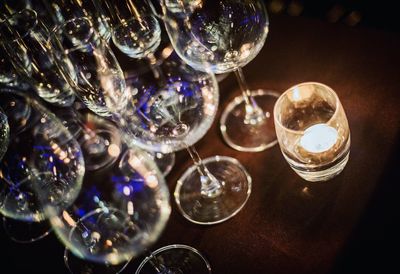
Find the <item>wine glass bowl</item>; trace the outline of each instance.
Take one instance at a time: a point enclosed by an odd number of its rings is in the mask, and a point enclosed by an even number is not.
[[[102,9],[97,4],[98,0],[87,0],[83,1],[77,0],[64,0],[62,1],[54,1],[50,2],[44,1],[43,2],[52,17],[54,25],[61,25],[67,21],[76,18],[82,17],[86,17],[92,24],[97,33],[101,36],[101,38],[108,42],[111,36],[111,30],[108,22],[102,16]]]
[[[244,66],[252,60],[259,52],[263,46],[269,30],[269,19],[265,11],[265,7],[261,1],[240,1],[236,0],[222,1],[197,1],[197,4],[192,1],[177,1],[176,5],[181,5],[181,9],[172,8],[171,1],[164,7],[166,28],[172,43],[179,56],[190,65],[199,70],[207,71],[211,71],[215,73],[224,73],[232,71]]]
[[[156,17],[152,15],[145,15],[138,18],[132,18],[128,20],[113,28],[113,32],[112,39],[114,43],[123,53],[132,58],[142,58],[156,51],[161,41],[161,31],[159,23]]]
[[[0,164],[0,194],[1,200],[0,212],[7,218],[25,223],[34,225],[47,219],[43,209],[43,205],[51,205],[55,210],[59,211],[73,203],[80,190],[84,172],[84,164],[80,147],[60,121],[37,101],[25,94],[17,91],[9,92],[3,90],[0,94],[0,105],[10,119],[10,142],[7,150]],[[32,241],[42,236],[31,235],[25,230],[23,235],[12,235],[15,239],[30,237],[30,240],[20,240],[23,242]],[[39,203],[39,196],[45,197]],[[9,230],[9,234],[18,232]]]
[[[78,96],[89,109],[101,116],[110,116],[114,113],[118,113],[122,111],[128,102],[128,95],[125,91],[126,86],[122,69],[107,42],[103,40],[93,27],[92,22],[88,19],[84,17],[69,20],[53,29],[46,44],[54,47],[55,51],[52,53],[59,59],[70,59],[75,68],[76,74],[71,72],[70,68],[61,63],[57,63],[63,71],[65,77]]]
[[[160,25],[156,17],[152,12],[150,7],[147,1],[137,1],[117,0],[113,1],[105,0],[97,2],[103,11],[102,15],[103,19],[109,22],[112,27],[112,40],[116,47],[129,57],[138,59],[142,58],[146,58],[150,55],[152,56],[160,44],[161,40],[161,30]]]
[[[105,264],[116,265],[127,261],[142,252],[157,239],[163,229],[170,215],[169,194],[164,179],[153,161],[147,153],[136,148],[131,148],[123,144],[116,160],[110,165],[88,172],[78,197],[70,207],[59,214],[52,206],[47,206],[45,210],[55,232],[65,246],[77,257],[90,261]],[[105,119],[102,119],[96,123],[102,123]],[[93,119],[101,119],[94,116]]]
[[[130,138],[130,142],[142,147],[147,150],[168,153],[183,149],[197,142],[207,131],[211,125],[216,114],[219,96],[215,77],[209,74],[197,71],[179,61],[176,56],[172,56],[157,68],[162,74],[158,76],[150,69],[139,75],[130,75],[128,82],[128,89],[132,94],[132,99],[123,116],[124,130]]]
[[[23,122],[26,123],[26,127],[18,128],[19,124],[12,120],[10,133],[11,135],[9,147],[1,163],[1,175],[3,193],[7,193],[1,211],[5,216],[28,221],[40,221],[45,219],[43,211],[37,201],[38,191],[46,195],[46,203],[51,203],[55,207],[67,206],[73,202],[79,192],[84,172],[83,160],[79,146],[76,141],[55,117],[37,102],[31,98],[26,99],[20,94],[15,92],[11,93],[4,92],[0,94],[2,107],[11,118],[19,108],[14,108],[24,102],[29,103],[30,113]],[[26,194],[23,189],[27,189]]]

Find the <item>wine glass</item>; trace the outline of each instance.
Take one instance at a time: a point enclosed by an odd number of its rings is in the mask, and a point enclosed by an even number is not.
[[[56,234],[69,251],[77,257],[91,262],[110,265],[117,265],[128,261],[139,254],[156,241],[165,226],[170,214],[169,193],[163,177],[154,163],[147,153],[137,148],[129,147],[124,142],[120,150],[116,147],[109,149],[109,154],[118,155],[117,159],[112,165],[88,172],[83,183],[79,196],[69,208],[61,211],[49,204],[44,208]],[[106,121],[92,114],[88,119],[93,120],[100,119],[95,123],[99,124]],[[68,260],[72,257],[67,254]]]
[[[2,109],[0,107],[0,162],[2,158],[7,150],[8,145],[9,141],[9,127],[7,119],[7,117],[4,113]]]
[[[185,218],[197,224],[213,224],[222,222],[234,216],[244,205],[249,197],[251,186],[251,179],[242,165],[235,159],[222,156],[217,156],[202,160],[192,145],[202,138],[210,127],[216,114],[218,103],[218,88],[214,75],[198,71],[183,63],[176,55],[172,56],[163,62],[158,69],[162,71],[163,79],[157,78],[150,72],[139,75],[136,83],[132,82],[131,87],[133,92],[131,101],[123,115],[123,121],[119,122],[127,137],[128,141],[145,149],[166,153],[187,149],[194,162],[194,166],[188,169],[178,181],[174,195],[179,209]]]
[[[157,66],[171,54],[168,47],[164,47],[160,50],[158,50],[162,41],[162,32],[161,27],[157,18],[152,12],[150,7],[147,2],[142,0],[138,1],[120,0],[115,1],[103,0],[99,0],[98,2],[102,9],[104,18],[109,22],[112,27],[112,40],[118,49],[131,58],[135,60],[135,73],[126,72],[127,92],[130,92],[130,77],[134,78],[138,74],[140,70],[150,69],[156,78],[163,78],[162,73]],[[175,159],[175,155],[172,153],[165,154],[158,152],[153,153],[149,151],[164,175],[168,174],[174,164]],[[147,64],[141,65],[137,59],[144,59]]]
[[[164,19],[167,31],[173,46],[180,57],[191,66],[199,70],[221,73],[234,71],[243,95],[235,98],[226,108],[221,116],[220,127],[223,137],[227,144],[236,150],[253,152],[265,150],[277,143],[274,128],[273,120],[271,115],[273,106],[279,94],[266,90],[260,90],[250,91],[243,75],[242,68],[252,60],[259,53],[265,42],[269,28],[269,19],[264,4],[262,0],[245,0],[197,1],[163,0]]]
[[[280,96],[274,108],[274,116],[277,134],[281,150],[285,158],[293,170],[305,180],[313,182],[329,180],[339,174],[344,168],[349,158],[350,148],[350,131],[346,115],[338,97],[332,88],[320,83],[314,82],[306,82],[291,87]]]
[[[169,56],[173,52],[169,44],[164,43],[162,28],[156,16],[152,11],[151,7],[146,0],[131,1],[127,0],[118,0],[114,1],[106,0],[98,0],[99,9],[103,11],[102,17],[110,23],[112,31],[112,40],[116,47],[127,56],[136,59],[143,59],[153,64],[161,62]]]
[[[79,145],[57,118],[52,114],[37,101],[26,94],[15,90],[11,92],[7,90],[0,90],[0,106],[7,116],[10,129],[10,140],[8,148],[0,164],[0,212],[5,218],[4,227],[11,238],[18,242],[31,242],[41,239],[49,233],[49,229],[45,222],[46,218],[42,206],[47,205],[60,209],[67,207],[74,201],[80,190],[84,172],[84,166],[82,154]],[[45,197],[39,204],[39,195]]]
[[[114,113],[122,112],[129,99],[128,95],[125,91],[126,85],[124,78],[123,72],[119,64],[107,42],[103,40],[95,30],[90,20],[83,17],[69,20],[53,29],[46,44],[56,49],[53,53],[56,59],[65,58],[69,59],[76,68],[76,73],[71,73],[67,66],[58,62],[59,67],[64,71],[64,75],[78,96],[87,107],[98,115],[107,117]]]
[[[175,163],[175,153],[172,152],[168,153],[155,152],[151,150],[147,150],[148,152],[156,163],[163,175],[166,176],[170,173]],[[138,82],[141,75],[151,72],[148,70],[146,70],[146,66],[141,66],[141,68],[139,69],[127,71],[125,73],[125,78],[127,87],[125,91],[131,94],[136,94],[136,87],[135,87]],[[152,64],[148,64],[147,68],[149,67],[154,68]]]
[[[112,1],[106,0],[99,0],[98,2],[104,12],[103,17],[108,21],[112,27],[112,41],[118,49],[126,55],[135,60],[134,66],[135,70],[150,69],[154,74],[156,78],[162,77],[161,73],[158,69],[158,65],[172,53],[172,49],[169,44],[167,45],[162,44],[163,40],[162,34],[163,34],[160,24],[156,16],[152,11],[150,5],[144,0],[135,1],[123,0]],[[146,63],[141,66],[141,59]]]
[[[24,79],[34,87],[40,97],[50,103],[60,106],[69,106],[73,103],[75,96],[70,86],[56,65],[56,61],[53,57],[52,52],[54,49],[45,44],[49,34],[46,26],[38,19],[35,11],[29,9],[25,9],[11,15],[0,23],[0,45],[7,55],[2,58],[9,58],[19,76]],[[69,60],[65,58],[56,60],[68,68],[71,74],[75,73],[75,72]]]

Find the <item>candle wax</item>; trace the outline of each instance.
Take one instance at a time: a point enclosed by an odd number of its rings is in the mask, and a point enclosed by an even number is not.
[[[320,153],[328,150],[334,146],[337,141],[338,137],[338,133],[336,129],[325,124],[316,124],[306,129],[303,135],[300,140],[300,144],[303,148],[309,152],[314,153]]]

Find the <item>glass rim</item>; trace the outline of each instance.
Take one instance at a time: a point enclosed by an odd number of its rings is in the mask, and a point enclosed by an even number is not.
[[[296,88],[303,86],[310,85],[322,87],[326,89],[328,91],[334,96],[335,102],[335,110],[333,114],[327,122],[324,123],[329,124],[338,114],[340,108],[340,104],[341,104],[337,94],[336,93],[332,88],[326,85],[319,82],[310,81],[308,82],[303,82],[292,86],[283,92],[275,103],[273,111],[274,119],[275,124],[286,131],[296,134],[304,134],[305,130],[296,130],[290,129],[282,124],[280,120],[277,116],[277,109],[283,99],[288,93]]]
[[[145,257],[137,268],[135,272],[135,274],[140,274],[141,269],[142,270],[146,263],[148,263],[152,258],[154,256],[158,255],[158,254],[168,250],[175,249],[185,249],[190,251],[194,253],[200,257],[203,261],[205,263],[206,267],[210,272],[211,274],[211,266],[209,262],[205,256],[198,250],[194,247],[183,244],[169,244],[171,245],[164,246],[152,252],[151,252],[150,256]]]
[[[10,19],[12,19],[18,16],[22,15],[27,12],[29,14],[34,18],[34,23],[26,29],[25,28],[23,33],[21,36],[18,32],[18,37],[12,37],[12,39],[4,38],[6,39],[0,39],[0,44],[5,42],[6,43],[10,43],[22,40],[23,39],[29,34],[29,32],[37,26],[39,21],[36,11],[32,9],[27,8],[20,10],[9,15],[1,20],[0,19],[0,24],[4,24],[9,25],[11,28],[12,26]],[[15,29],[14,31],[12,27],[12,33],[15,34]],[[24,18],[24,17],[25,16],[21,17]]]

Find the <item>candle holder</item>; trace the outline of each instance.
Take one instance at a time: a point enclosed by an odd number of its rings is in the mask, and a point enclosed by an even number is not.
[[[277,137],[281,150],[285,158],[293,170],[304,179],[312,182],[329,180],[339,174],[344,168],[349,158],[350,144],[350,132],[347,119],[344,110],[336,93],[329,87],[323,84],[314,82],[309,82],[296,85],[290,88],[281,95],[277,101],[274,108],[274,118]]]

